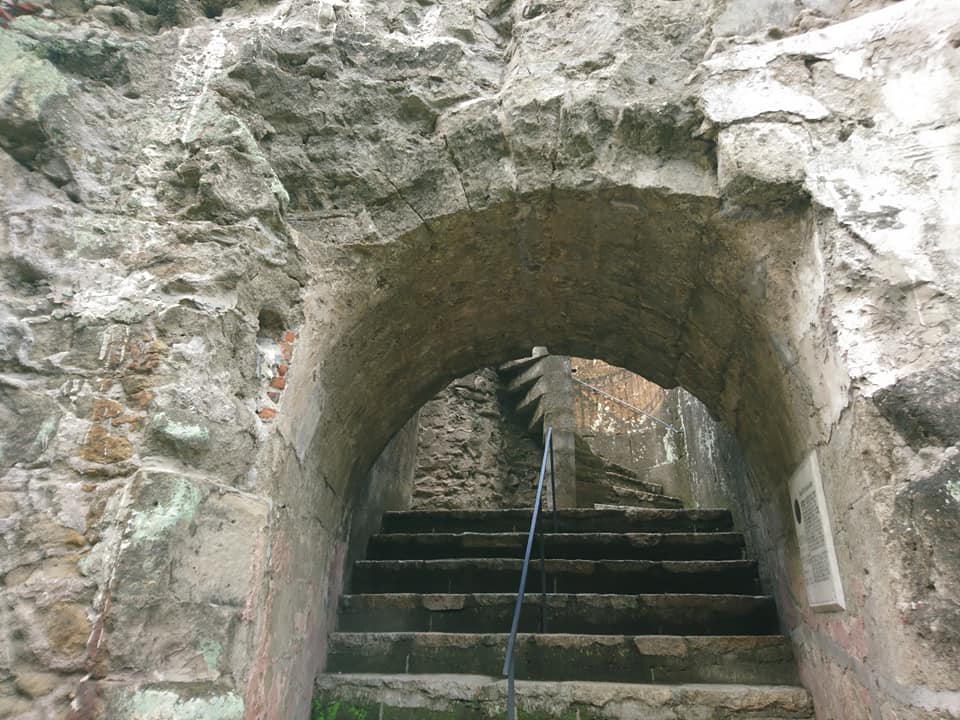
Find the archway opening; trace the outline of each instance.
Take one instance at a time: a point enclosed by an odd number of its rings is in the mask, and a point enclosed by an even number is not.
[[[448,510],[531,508],[543,452],[544,433],[546,426],[571,428],[574,438],[575,492],[570,500],[576,508],[589,508],[602,505],[649,506],[645,486],[654,487],[679,507],[738,509],[733,490],[746,482],[746,466],[736,437],[696,398],[679,387],[667,390],[629,371],[595,359],[550,357],[546,348],[535,348],[533,354],[496,367],[480,368],[453,381],[421,407],[379,456],[371,472],[391,474],[389,480],[404,490],[393,509]],[[560,368],[557,376],[545,374],[550,365]],[[388,482],[373,477],[371,483]]]
[[[829,329],[819,324],[822,260],[815,212],[803,204],[766,213],[724,208],[717,198],[623,187],[569,192],[549,188],[478,210],[433,219],[392,242],[323,247],[324,265],[332,269],[304,330],[298,363],[311,368],[312,391],[297,394],[287,413],[297,421],[288,431],[292,450],[277,461],[275,497],[291,508],[323,508],[314,527],[292,512],[287,540],[290,557],[311,558],[297,588],[275,588],[276,613],[300,613],[307,636],[275,633],[272,652],[302,659],[303,673],[287,691],[308,698],[312,675],[321,665],[351,538],[371,532],[391,500],[388,490],[371,483],[369,469],[388,442],[419,407],[455,377],[523,355],[534,345],[547,345],[554,354],[603,358],[668,388],[682,386],[695,396],[738,437],[755,483],[756,513],[775,593],[788,615],[797,604],[798,560],[790,535],[787,478],[807,452],[825,438],[846,402],[846,376],[831,353]],[[318,558],[316,547],[330,548]]]

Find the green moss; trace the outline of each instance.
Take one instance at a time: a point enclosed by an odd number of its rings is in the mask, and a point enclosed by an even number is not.
[[[58,426],[59,418],[55,416],[51,416],[46,418],[38,432],[35,439],[35,445],[41,452],[44,451],[55,434]]]
[[[177,478],[172,491],[169,500],[163,503],[157,502],[154,507],[147,511],[134,511],[130,522],[132,530],[132,539],[136,542],[153,540],[163,535],[166,531],[182,521],[188,521],[193,518],[201,500],[201,494],[198,488],[183,478]]]
[[[385,720],[501,720],[505,715],[503,708],[494,703],[484,703],[476,701],[456,701],[455,706],[448,709],[438,710],[416,707],[397,707],[385,706],[381,707],[379,703],[339,699],[329,694],[319,694],[313,701],[310,720]],[[573,706],[561,714],[548,711],[528,712],[518,708],[517,720],[598,720],[594,710],[585,706]]]
[[[366,720],[368,714],[367,710],[361,707],[350,705],[336,701],[332,703],[325,703],[319,700],[315,700],[312,706],[311,720]]]

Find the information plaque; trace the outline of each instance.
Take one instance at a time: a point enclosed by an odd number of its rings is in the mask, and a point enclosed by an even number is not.
[[[798,541],[809,603],[814,610],[821,612],[845,609],[845,602],[826,504],[816,451],[813,451],[800,465],[790,480],[790,490],[793,520]]]

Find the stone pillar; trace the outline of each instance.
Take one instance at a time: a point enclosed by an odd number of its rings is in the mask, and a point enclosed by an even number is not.
[[[575,424],[574,402],[575,400],[570,357],[550,355],[544,358],[540,364],[542,375],[540,381],[543,385],[543,392],[540,399],[543,408],[544,428],[544,442],[546,438],[547,428],[553,427],[553,457],[558,507],[576,507]]]

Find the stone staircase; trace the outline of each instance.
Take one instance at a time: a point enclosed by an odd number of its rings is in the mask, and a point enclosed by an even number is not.
[[[682,501],[678,498],[666,495],[662,484],[643,479],[635,472],[599,456],[594,453],[585,440],[575,436],[576,491],[577,503],[579,507],[593,507],[599,505],[610,505],[647,507],[682,508]]]
[[[546,412],[546,405],[543,401],[549,387],[545,377],[546,371],[545,365],[549,356],[544,348],[535,348],[531,356],[520,358],[505,363],[496,368],[502,382],[505,395],[510,398],[515,411],[525,421],[527,434],[538,441],[543,438]]]
[[[520,718],[597,720],[726,719],[813,718],[808,692],[799,686],[789,640],[779,634],[774,600],[760,594],[756,563],[743,558],[745,547],[728,511],[649,508],[560,509],[555,533],[550,514],[545,515],[549,622],[547,634],[537,633],[541,599],[539,561],[532,564],[517,644],[517,693]],[[531,511],[527,510],[393,512],[384,514],[381,533],[370,540],[367,559],[354,563],[350,592],[341,598],[337,631],[330,639],[327,673],[317,679],[315,716],[381,720],[488,720],[505,717],[506,683],[499,675],[504,659]]]
[[[663,494],[663,485],[642,479],[633,471],[595,454],[585,440],[571,433],[576,481],[576,504],[579,508],[605,504],[644,507],[681,508],[682,500]],[[557,423],[556,412],[563,412],[564,400],[552,396],[558,384],[550,375],[557,372],[556,362],[560,359],[546,353],[546,348],[535,348],[532,356],[516,359],[501,365],[496,369],[503,385],[502,395],[518,416],[528,435],[538,441],[544,440],[545,422]],[[568,398],[570,405],[566,409],[572,422],[573,394]]]

